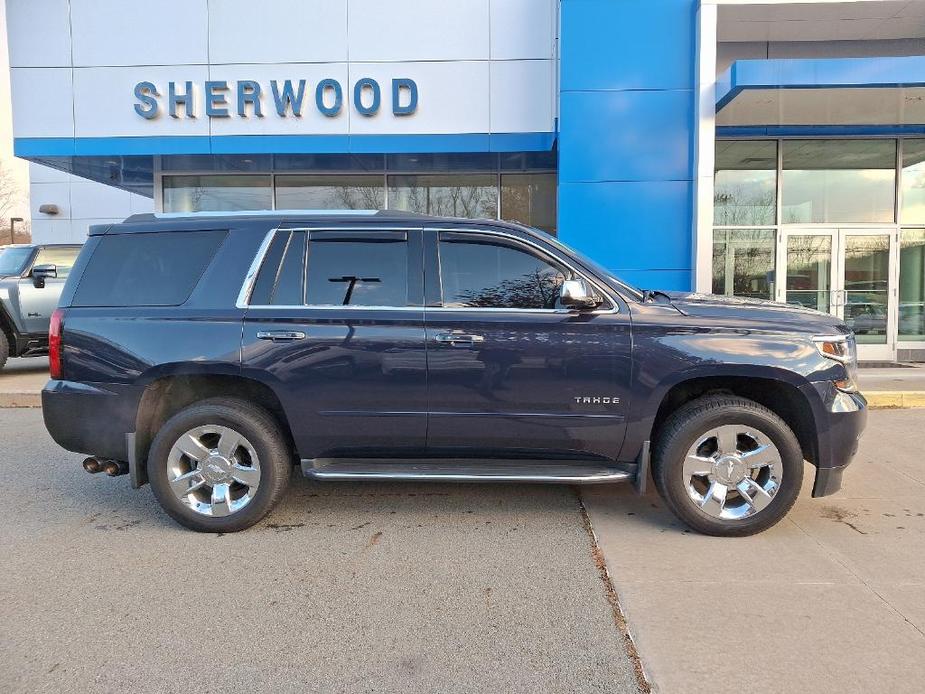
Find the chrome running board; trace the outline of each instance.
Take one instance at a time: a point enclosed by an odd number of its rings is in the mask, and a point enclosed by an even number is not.
[[[411,459],[407,460],[344,458],[320,458],[301,460],[302,473],[307,477],[322,480],[384,480],[474,482],[512,482],[578,484],[609,483],[634,480],[636,474],[635,464],[607,464],[597,461],[505,460],[484,461],[469,459]]]

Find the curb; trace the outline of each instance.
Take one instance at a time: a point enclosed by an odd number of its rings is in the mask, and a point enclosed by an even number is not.
[[[925,391],[880,391],[864,392],[862,391],[871,409],[925,408]]]
[[[41,397],[40,393],[0,393],[0,408],[41,408]]]

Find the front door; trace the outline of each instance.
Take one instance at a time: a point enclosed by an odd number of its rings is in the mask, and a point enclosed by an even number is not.
[[[860,360],[895,360],[897,311],[896,302],[896,283],[898,242],[894,230],[854,228],[828,229],[805,228],[782,231],[778,259],[777,300],[807,306],[842,318],[856,334]]]
[[[48,332],[51,314],[57,306],[63,286],[79,252],[79,247],[61,246],[63,247],[44,247],[39,249],[29,270],[37,265],[54,264],[57,270],[57,277],[45,279],[44,286],[36,287],[31,276],[19,279],[19,293],[23,326],[27,334],[43,334]]]
[[[596,311],[582,312],[566,310],[558,301],[560,282],[577,274],[565,260],[525,239],[490,231],[474,232],[427,231],[427,305],[425,318],[427,341],[429,418],[427,443],[433,454],[467,457],[541,457],[616,458],[623,441],[631,375],[630,317],[624,304],[611,297]]]
[[[424,449],[426,430],[426,364],[423,313],[423,279],[420,229],[334,230],[278,230],[268,249],[250,295],[244,321],[242,341],[242,373],[269,385],[281,400],[301,458],[342,457],[385,457],[414,453]]]

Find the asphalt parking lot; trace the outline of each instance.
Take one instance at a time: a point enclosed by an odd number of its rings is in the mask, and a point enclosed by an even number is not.
[[[45,433],[39,409],[0,409],[0,458],[5,500],[0,506],[0,653],[0,691],[275,692],[457,691],[638,692],[636,676],[597,569],[575,491],[567,487],[483,485],[318,484],[295,475],[285,502],[257,528],[233,535],[200,535],[181,529],[160,512],[148,488],[133,493],[126,479],[84,474],[78,456],[59,449]]]
[[[810,499],[812,468],[807,465],[802,495],[786,520],[767,532],[747,539],[708,538],[691,532],[672,517],[654,492],[638,498],[628,486],[585,487],[580,494],[598,544],[589,536],[576,489],[557,486],[316,483],[294,475],[289,495],[272,515],[250,531],[231,535],[200,535],[181,529],[160,512],[148,488],[133,493],[126,479],[87,475],[78,467],[81,457],[58,449],[43,429],[40,409],[0,409],[0,466],[6,495],[0,509],[0,691],[246,691],[637,692],[648,687],[659,694],[709,692],[921,692],[925,669],[925,460],[909,438],[925,424],[923,409],[871,411],[868,430],[838,496]],[[634,642],[628,644],[598,564],[604,561]],[[640,684],[637,667],[649,678]]]

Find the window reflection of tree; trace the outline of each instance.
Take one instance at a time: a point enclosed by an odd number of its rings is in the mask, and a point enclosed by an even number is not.
[[[771,191],[756,192],[753,185],[725,185],[717,187],[714,196],[715,224],[721,226],[738,226],[768,224],[773,224],[775,215],[775,193]]]
[[[727,254],[733,254],[732,273],[732,295],[767,299],[771,298],[770,274],[774,271],[775,240],[773,231],[765,230],[717,230],[713,253],[713,293],[726,294]]]
[[[411,186],[406,189],[408,209],[415,212],[444,216],[451,216],[467,218],[497,218],[497,189],[493,186]]]
[[[463,290],[457,295],[455,304],[470,307],[493,308],[555,308],[559,295],[561,285],[564,279],[563,274],[551,268],[538,268],[532,272],[519,277],[503,280],[496,285],[475,290]]]
[[[335,204],[330,206],[334,209],[354,209],[377,210],[383,208],[383,188],[374,186],[338,186],[333,190]]]

